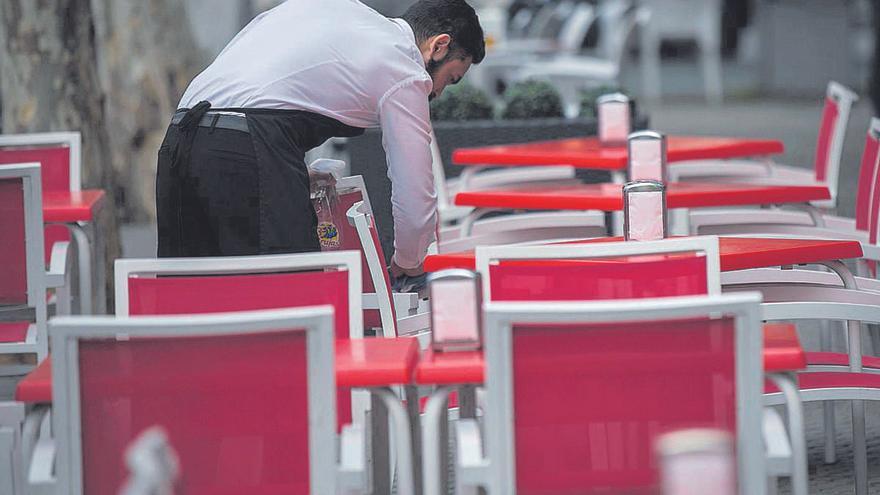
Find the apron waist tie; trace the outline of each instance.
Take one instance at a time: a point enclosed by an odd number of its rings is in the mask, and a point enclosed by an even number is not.
[[[203,117],[211,109],[211,104],[206,101],[201,101],[192,108],[186,111],[183,117],[178,124],[180,131],[180,137],[176,150],[174,150],[171,168],[176,169],[179,176],[182,175],[181,165],[189,163],[190,153],[199,124]]]

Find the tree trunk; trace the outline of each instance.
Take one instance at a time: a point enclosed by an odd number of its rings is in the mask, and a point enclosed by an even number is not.
[[[105,110],[116,178],[117,204],[121,220],[129,222],[155,221],[155,178],[157,153],[172,114],[186,86],[204,61],[193,40],[182,0],[91,0],[94,16],[99,77],[106,94]]]
[[[153,219],[156,154],[165,128],[182,90],[198,67],[199,55],[191,40],[181,0],[0,0],[0,106],[2,110],[2,132],[11,133],[80,130],[83,138],[83,187],[104,189],[108,196],[104,216],[99,220],[107,251],[107,274],[112,274],[112,261],[120,255],[118,225],[123,220]],[[112,295],[112,275],[107,279],[108,295]]]

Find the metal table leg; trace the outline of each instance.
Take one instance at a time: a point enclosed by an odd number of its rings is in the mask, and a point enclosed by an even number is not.
[[[448,476],[449,470],[448,460],[449,456],[448,411],[448,397],[453,388],[450,387],[439,387],[430,397],[425,410],[423,443],[424,449],[423,463],[424,487],[424,495],[444,495],[448,492],[449,482]]]
[[[415,487],[415,494],[421,495],[423,490],[423,466],[422,439],[420,419],[420,404],[418,390],[416,386],[409,385],[405,387],[405,393],[407,404],[407,413],[410,425],[410,429],[412,442],[413,464],[413,479]]]
[[[803,407],[799,394],[795,373],[767,374],[767,376],[779,389],[785,397],[788,422],[788,432],[792,450],[792,495],[808,495],[809,491],[808,474]]]

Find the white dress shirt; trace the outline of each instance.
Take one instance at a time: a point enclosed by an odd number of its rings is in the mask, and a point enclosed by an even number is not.
[[[305,110],[330,117],[348,125],[362,128],[381,127],[392,187],[392,200],[395,234],[395,261],[402,269],[420,266],[435,235],[436,221],[436,195],[431,167],[431,130],[428,97],[432,90],[432,83],[410,25],[401,19],[388,19],[356,0],[288,0],[279,6],[258,16],[231,41],[210,66],[195,78],[182,97],[179,108],[190,108],[204,99],[215,108],[257,108]]]

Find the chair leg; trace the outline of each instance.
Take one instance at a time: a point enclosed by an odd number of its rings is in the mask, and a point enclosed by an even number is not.
[[[793,372],[787,374],[772,374],[768,376],[785,396],[785,401],[789,441],[791,445],[792,459],[791,477],[792,495],[809,495],[809,481],[803,406],[799,393],[796,376]]]
[[[76,245],[76,250],[78,258],[77,263],[77,270],[79,282],[79,292],[80,314],[85,315],[93,314],[92,273],[92,251],[90,242],[87,233],[77,225],[67,225],[73,240]]]
[[[852,412],[854,465],[855,469],[856,495],[868,495],[867,474],[867,456],[866,435],[865,412],[865,403],[861,400],[853,400],[851,404]]]
[[[823,415],[824,453],[824,462],[831,465],[837,461],[836,454],[836,430],[834,401],[825,401],[823,404]],[[832,336],[829,321],[823,320],[820,324],[820,346],[821,350],[827,352],[832,350]]]

